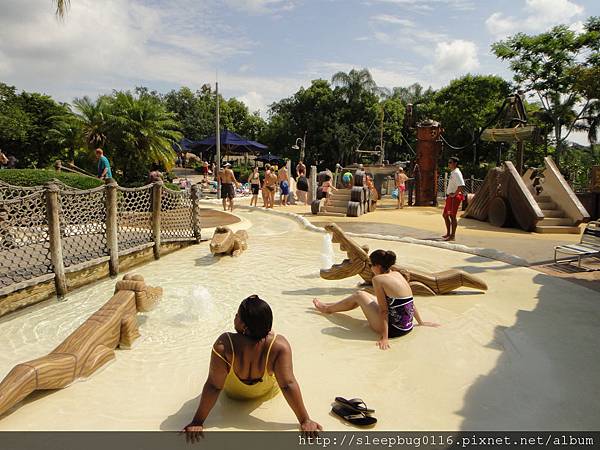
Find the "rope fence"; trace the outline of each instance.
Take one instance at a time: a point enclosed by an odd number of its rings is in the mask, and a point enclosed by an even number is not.
[[[160,182],[138,188],[126,188],[118,186],[112,179],[104,185],[90,190],[77,190],[57,181],[51,182],[44,186],[18,187],[0,181],[0,297],[54,278],[57,295],[65,295],[68,290],[66,274],[108,261],[111,275],[119,274],[119,256],[152,247],[156,259],[160,258],[161,243],[176,242],[200,242],[199,206],[200,193],[196,185],[189,191],[174,191],[167,188]]]

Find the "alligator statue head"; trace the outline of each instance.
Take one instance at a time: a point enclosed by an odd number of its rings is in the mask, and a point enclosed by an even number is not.
[[[369,247],[365,245],[360,245],[346,235],[336,223],[330,223],[323,228],[332,235],[332,242],[340,245],[340,249],[347,254],[347,258],[339,264],[334,265],[328,269],[321,269],[320,274],[321,278],[329,280],[343,279],[357,275],[361,277],[368,287],[371,283],[374,275],[369,258]],[[434,295],[445,294],[460,287],[469,287],[481,290],[488,290],[485,282],[479,278],[463,271],[453,269],[431,274],[426,273],[396,265],[390,269],[400,272],[407,279],[415,295]]]
[[[230,229],[226,227],[216,227],[214,234],[209,246],[210,250],[213,255],[224,254],[235,256],[239,256],[243,251],[247,249],[247,240],[248,236],[246,231],[240,230],[235,233]]]

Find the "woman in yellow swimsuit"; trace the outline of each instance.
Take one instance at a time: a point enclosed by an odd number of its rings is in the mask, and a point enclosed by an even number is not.
[[[222,390],[230,397],[238,400],[267,399],[277,394],[280,390],[299,421],[300,429],[305,432],[315,432],[322,429],[321,425],[311,420],[304,405],[300,389],[292,368],[292,354],[290,344],[283,336],[275,334],[271,331],[273,317],[270,306],[255,294],[242,301],[234,320],[235,333],[224,333],[215,342],[212,349],[209,373],[202,392],[199,406],[191,423],[184,428],[189,440],[195,441],[201,436],[204,422],[216,402],[219,395]]]

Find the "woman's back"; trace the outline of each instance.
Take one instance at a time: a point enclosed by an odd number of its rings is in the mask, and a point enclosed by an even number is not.
[[[402,274],[393,270],[388,273],[377,275],[373,278],[383,289],[386,296],[390,298],[403,298],[412,296],[412,291],[410,286]]]
[[[243,382],[250,384],[262,378],[266,374],[273,374],[275,355],[273,350],[276,335],[271,333],[262,341],[258,343],[238,333],[228,333],[230,340],[226,338],[223,343],[223,352],[219,352],[229,364],[233,364],[233,369],[236,376]]]

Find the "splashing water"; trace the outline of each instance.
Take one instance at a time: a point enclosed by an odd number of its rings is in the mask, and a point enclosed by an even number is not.
[[[209,290],[203,286],[196,286],[191,289],[191,292],[187,292],[183,295],[179,296],[184,300],[181,302],[182,306],[174,318],[179,322],[189,323],[199,321],[201,317],[210,317],[214,309],[214,299]]]
[[[328,233],[326,233],[323,238],[322,248],[321,255],[321,269],[328,269],[332,267],[334,260],[334,252],[332,242],[332,236]]]

